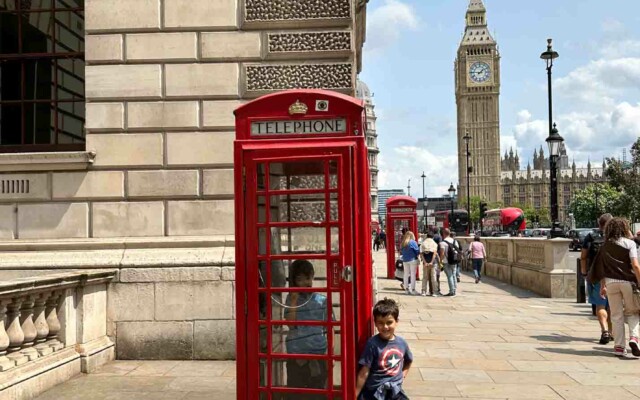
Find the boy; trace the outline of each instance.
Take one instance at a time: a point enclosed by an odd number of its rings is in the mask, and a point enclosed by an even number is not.
[[[359,400],[409,400],[402,388],[402,384],[413,361],[413,356],[406,341],[402,338],[395,335],[399,314],[398,304],[392,299],[385,298],[377,303],[372,311],[376,328],[379,333],[368,340],[363,353],[359,361],[360,368],[357,378],[356,392]]]
[[[287,321],[327,321],[327,296],[318,293],[308,292],[291,292],[287,298],[284,316]],[[326,362],[320,360],[288,359],[287,364],[287,386],[293,388],[304,388],[325,389],[327,381],[327,367]],[[287,354],[327,354],[327,337],[325,328],[321,326],[301,325],[290,325],[286,341]],[[291,287],[302,288],[308,288],[312,287],[315,272],[312,263],[307,260],[296,260],[290,265]],[[310,400],[325,398],[320,395],[303,395],[297,394],[290,398]]]

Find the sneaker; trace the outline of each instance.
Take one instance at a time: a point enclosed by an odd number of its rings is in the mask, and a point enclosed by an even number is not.
[[[426,292],[422,292],[421,294],[424,298],[425,296],[426,298],[427,294]]]
[[[431,297],[439,297],[439,295],[440,294],[435,293],[431,294]]]
[[[475,279],[475,283],[478,284],[480,279],[476,277]]]
[[[626,355],[627,353],[625,348],[616,346],[614,348],[614,355],[618,357],[626,357]]]
[[[461,281],[460,277],[457,277],[457,282],[460,283]]]
[[[633,356],[638,357],[640,357],[640,349],[637,337],[630,337],[629,345],[632,351]]]
[[[403,283],[400,283],[401,289],[404,290],[405,290],[405,288]]]
[[[600,339],[599,342],[601,345],[605,345],[609,343],[611,340],[611,336],[609,332],[607,331],[603,331]]]
[[[451,294],[450,297],[456,297],[457,295],[455,292]]]
[[[449,297],[454,296],[454,293],[448,292],[450,293],[445,294],[444,297]]]

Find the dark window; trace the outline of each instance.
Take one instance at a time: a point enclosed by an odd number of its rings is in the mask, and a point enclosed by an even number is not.
[[[0,0],[0,152],[27,152],[84,150],[85,144],[84,124],[85,120],[84,79],[84,0]]]

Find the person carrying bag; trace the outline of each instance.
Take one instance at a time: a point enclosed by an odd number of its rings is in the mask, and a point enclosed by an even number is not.
[[[625,320],[630,329],[629,346],[634,357],[640,357],[640,347],[638,338],[640,331],[640,293],[637,286],[640,281],[640,265],[638,261],[638,251],[631,237],[631,231],[627,219],[615,217],[606,223],[605,230],[605,242],[598,251],[589,271],[588,278],[592,283],[601,282],[600,296],[608,297],[613,328],[614,346],[614,355],[624,358],[627,354],[625,340]]]

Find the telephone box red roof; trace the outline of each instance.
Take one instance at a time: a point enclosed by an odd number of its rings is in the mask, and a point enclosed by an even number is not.
[[[414,205],[417,205],[417,201],[415,198],[408,196],[402,195],[398,195],[400,196],[395,196],[390,198],[386,200],[386,204],[388,208],[389,205],[393,206],[402,201],[404,201]]]

